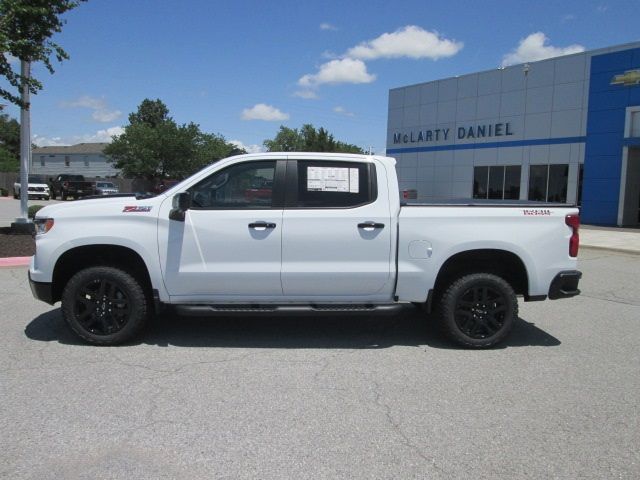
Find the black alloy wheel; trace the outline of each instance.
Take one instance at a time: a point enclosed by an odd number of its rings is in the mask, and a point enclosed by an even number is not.
[[[486,273],[479,273],[464,276],[452,283],[442,297],[441,306],[441,326],[445,334],[451,339],[464,346],[478,348],[482,348],[492,346],[504,339],[508,334],[518,314],[517,299],[512,287],[501,277]]]
[[[495,289],[488,285],[475,285],[464,292],[459,298],[454,312],[456,324],[461,331],[471,338],[478,339],[483,339],[491,336],[497,333],[504,325],[507,307],[506,305],[507,301],[505,297],[499,290]]]
[[[137,279],[127,272],[114,267],[90,267],[75,274],[66,285],[62,298],[62,309],[64,318],[75,333],[88,342],[101,345],[113,345],[122,343],[131,339],[143,328],[147,314],[147,297]]]
[[[74,315],[86,330],[96,335],[109,335],[122,330],[128,321],[130,313],[130,300],[125,289],[118,282],[104,278],[95,278],[78,289],[76,295],[74,309]]]

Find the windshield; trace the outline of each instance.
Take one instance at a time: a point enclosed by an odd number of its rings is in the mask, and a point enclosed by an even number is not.
[[[28,183],[46,183],[46,182],[41,176],[37,175],[28,175]]]
[[[107,182],[98,182],[96,185],[97,187],[102,188],[115,188],[115,186],[113,183]]]

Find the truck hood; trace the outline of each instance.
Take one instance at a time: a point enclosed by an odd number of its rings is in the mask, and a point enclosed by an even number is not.
[[[164,196],[137,199],[132,195],[130,196],[107,197],[78,200],[46,206],[37,212],[36,218],[61,218],[84,217],[94,219],[101,216],[109,217],[114,215],[139,214],[153,215],[157,213],[158,207],[163,200]]]

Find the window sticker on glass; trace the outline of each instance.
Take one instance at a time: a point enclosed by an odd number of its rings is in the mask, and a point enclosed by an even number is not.
[[[307,167],[307,191],[338,192],[359,193],[359,173],[357,168],[318,167]]]

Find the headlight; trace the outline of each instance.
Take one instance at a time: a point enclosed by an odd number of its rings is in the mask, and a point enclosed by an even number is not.
[[[35,226],[36,234],[44,234],[53,228],[54,224],[54,218],[36,218],[34,222]]]

